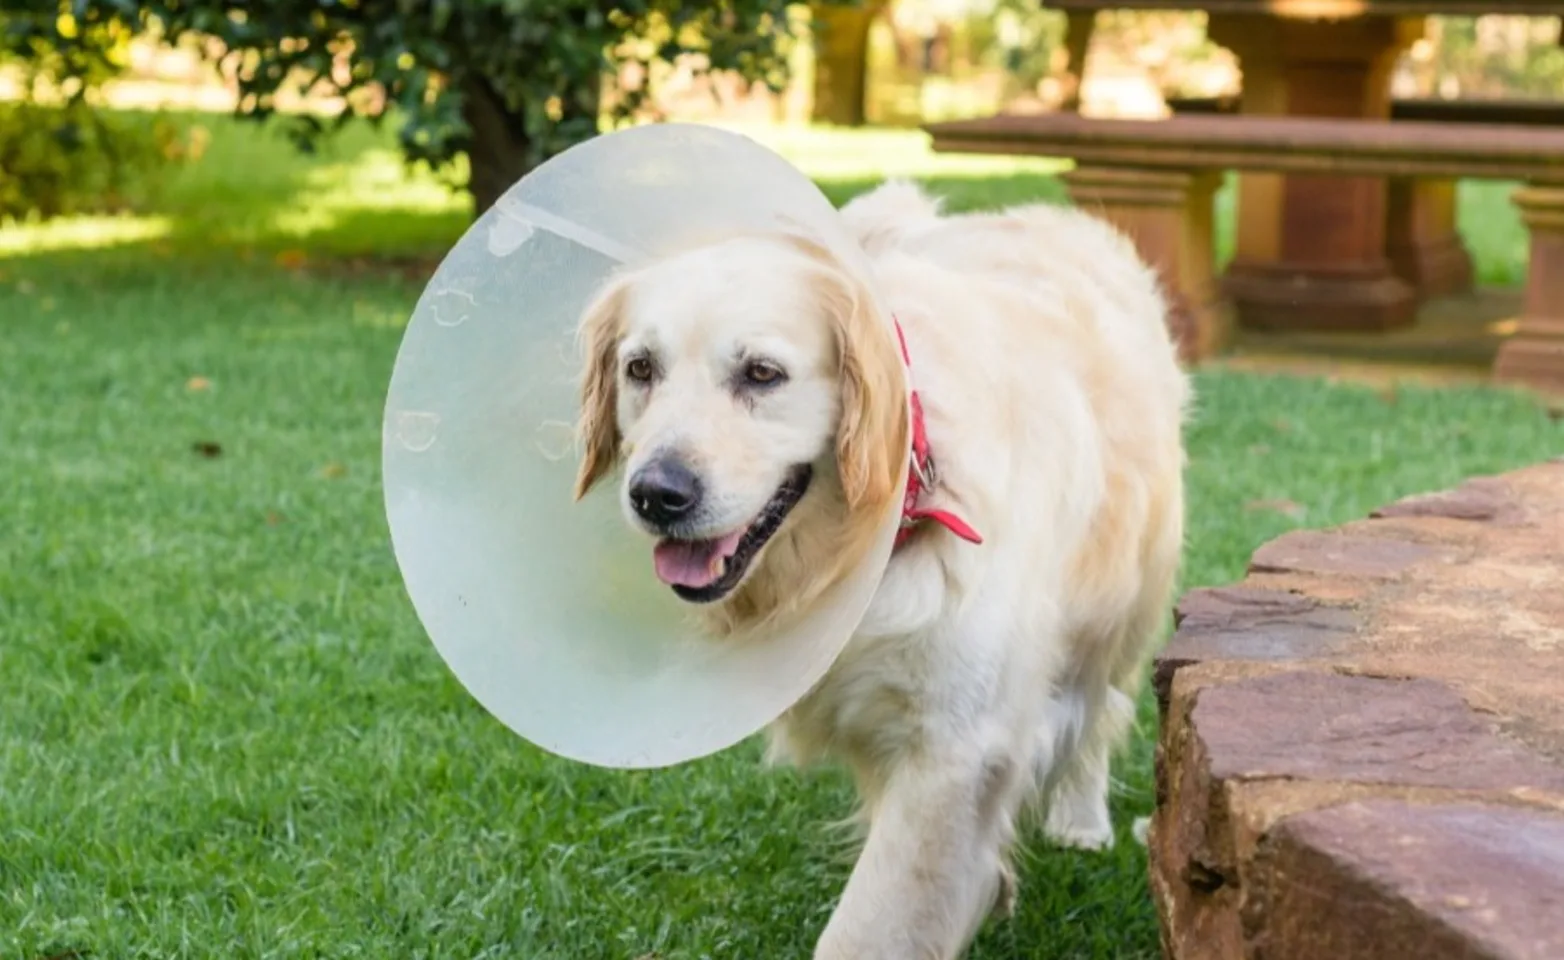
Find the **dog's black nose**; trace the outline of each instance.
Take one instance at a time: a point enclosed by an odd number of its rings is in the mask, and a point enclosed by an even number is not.
[[[700,502],[701,484],[696,474],[676,459],[668,458],[652,461],[640,469],[631,479],[629,494],[633,509],[643,520],[656,525],[667,525],[675,523],[691,514]]]

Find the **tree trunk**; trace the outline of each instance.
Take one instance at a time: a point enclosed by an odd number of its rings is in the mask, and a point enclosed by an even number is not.
[[[468,189],[474,200],[474,218],[480,217],[507,191],[536,165],[574,144],[596,134],[601,95],[600,78],[562,98],[560,118],[553,123],[546,140],[539,144],[528,133],[524,109],[511,110],[501,95],[483,77],[471,77],[463,85],[463,117],[472,132],[465,146],[471,168]]]
[[[473,218],[481,217],[511,186],[532,168],[532,143],[526,132],[524,116],[519,112],[510,112],[503,100],[482,77],[472,77],[463,86],[463,117],[471,132],[467,147],[470,169],[468,188],[474,202]]]
[[[866,121],[867,70],[868,36],[874,19],[885,7],[883,0],[862,0],[859,5],[811,4],[812,30],[815,51],[813,121],[848,126],[862,126]]]

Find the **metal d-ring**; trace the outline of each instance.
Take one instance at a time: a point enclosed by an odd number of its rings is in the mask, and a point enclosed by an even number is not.
[[[928,457],[921,463],[915,452],[910,455],[911,470],[918,478],[923,489],[927,490],[931,489],[937,484],[938,476],[932,456]]]

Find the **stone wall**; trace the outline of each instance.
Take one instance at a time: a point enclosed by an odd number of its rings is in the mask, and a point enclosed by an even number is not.
[[[1155,682],[1162,722],[1157,754],[1157,808],[1150,831],[1152,885],[1168,957],[1274,960],[1442,960],[1446,958],[1564,959],[1564,460],[1474,481],[1449,492],[1403,500],[1336,530],[1293,532],[1258,549],[1245,579],[1233,587],[1192,591],[1178,606],[1178,631],[1156,665]]]

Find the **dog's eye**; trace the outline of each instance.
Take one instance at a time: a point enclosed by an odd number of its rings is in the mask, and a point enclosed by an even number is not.
[[[753,385],[764,386],[774,385],[786,379],[786,374],[781,368],[774,364],[766,361],[752,361],[747,363],[743,371],[746,382]]]
[[[642,356],[630,359],[626,365],[625,370],[626,375],[630,380],[643,383],[651,381],[654,371],[653,364],[649,358]]]

